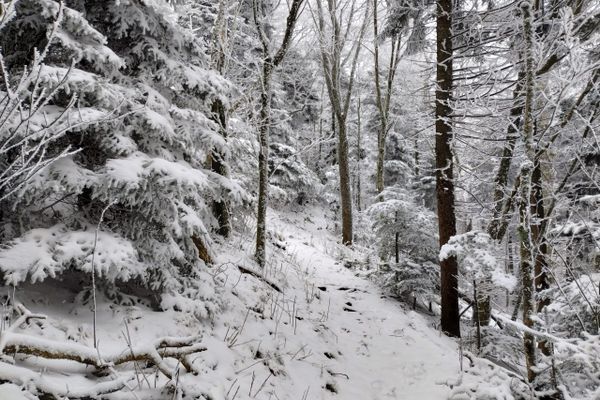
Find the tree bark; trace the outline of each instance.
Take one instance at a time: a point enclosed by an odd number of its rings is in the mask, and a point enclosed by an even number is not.
[[[534,301],[533,272],[533,246],[531,232],[530,209],[532,164],[528,163],[522,166],[521,174],[522,180],[521,191],[519,199],[519,225],[518,229],[520,244],[520,262],[522,294],[523,324],[529,328],[533,328],[533,313],[535,312]],[[524,347],[528,381],[532,382],[536,375],[533,369],[536,365],[535,344],[535,338],[531,333],[525,332],[523,336],[524,338]]]
[[[453,63],[452,58],[453,52],[451,27],[452,23],[452,0],[437,0],[437,25],[436,29],[437,37],[437,61],[436,118],[435,124],[436,130],[435,148],[436,152],[436,187],[438,214],[439,238],[440,247],[446,244],[452,236],[456,235],[456,224],[453,173],[453,157],[451,148],[452,134],[452,109],[451,105],[453,84]],[[456,257],[452,256],[440,262],[441,272],[441,330],[449,336],[460,337],[460,326],[458,297],[458,267]]]
[[[347,137],[346,124],[340,123],[338,129],[338,165],[340,185],[340,193],[342,213],[342,244],[349,246],[352,246],[353,236],[352,197],[351,192],[351,188],[349,168],[348,142]]]
[[[255,258],[261,268],[265,266],[266,258],[266,225],[268,194],[268,179],[269,175],[268,171],[270,120],[271,86],[271,74],[272,68],[270,59],[266,58],[263,63],[262,89],[261,90],[260,103],[259,152],[258,166],[259,174],[258,194],[257,217],[257,228]]]
[[[528,161],[521,168],[521,195],[519,201],[519,225],[518,229],[520,241],[521,254],[521,278],[523,298],[523,324],[530,329],[534,326],[533,317],[535,309],[533,268],[535,264],[534,234],[533,229],[532,212],[535,208],[532,186],[532,176],[534,172],[536,159],[533,141],[534,124],[533,107],[534,97],[533,42],[532,11],[530,2],[524,2],[520,5],[523,16],[523,27],[525,62],[525,102],[523,116],[523,137]],[[535,338],[530,332],[524,332],[524,348],[528,381],[532,383],[536,376],[534,369],[536,363]]]
[[[545,223],[545,211],[543,193],[543,179],[539,157],[537,157],[532,175],[531,214],[534,216],[531,227],[533,242],[536,249],[534,271],[534,277],[535,292],[537,296],[537,303],[536,312],[541,313],[550,303],[550,299],[541,296],[538,294],[550,287],[547,274],[547,265],[548,245],[545,236],[543,227]],[[544,355],[548,356],[552,354],[552,349],[550,344],[545,340],[538,340],[538,347]]]

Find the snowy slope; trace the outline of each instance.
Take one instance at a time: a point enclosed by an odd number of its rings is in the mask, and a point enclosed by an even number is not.
[[[231,398],[239,386],[237,398],[251,398],[265,379],[269,378],[257,398],[290,399],[446,399],[450,388],[438,384],[458,375],[459,365],[456,343],[431,328],[431,322],[414,312],[405,310],[398,302],[385,298],[374,284],[356,276],[337,259],[344,250],[326,229],[324,219],[303,214],[279,214],[272,212],[270,221],[275,245],[270,247],[271,263],[267,267],[268,280],[281,283],[283,294],[277,293],[267,285],[247,275],[242,276],[253,287],[267,290],[263,304],[252,304],[252,294],[242,293],[248,288],[240,283],[235,290],[244,306],[266,310],[256,315],[251,312],[237,342],[244,345],[235,346],[237,373],[226,378],[236,381],[228,390]],[[220,262],[253,263],[246,255],[242,261],[235,252],[225,252]],[[220,319],[226,321],[240,321],[245,317],[243,308],[232,307],[231,314]],[[249,354],[261,352],[257,361],[243,360],[249,349]],[[247,242],[245,255],[251,253],[252,242]],[[232,276],[227,281],[236,282],[236,277]]]
[[[326,229],[322,218],[272,212],[271,216],[272,244],[269,248],[270,261],[262,279],[238,270],[257,270],[251,256],[253,245],[251,234],[239,234],[219,247],[217,265],[212,272],[217,292],[224,301],[224,310],[216,315],[213,323],[201,321],[181,311],[155,312],[141,305],[126,307],[100,302],[98,317],[99,354],[109,354],[128,349],[128,342],[141,347],[161,337],[201,335],[207,350],[194,356],[192,365],[199,373],[195,375],[184,373],[175,360],[166,358],[169,367],[183,372],[174,375],[171,391],[164,390],[167,380],[162,375],[133,366],[120,366],[115,373],[130,378],[129,389],[105,397],[123,399],[136,398],[134,392],[160,399],[205,395],[214,400],[253,399],[361,399],[446,399],[451,389],[440,383],[455,379],[459,372],[457,344],[432,328],[432,321],[383,296],[377,287],[343,266],[339,255],[346,251]],[[18,290],[16,294],[32,312],[47,314],[48,321],[23,329],[26,333],[60,341],[92,345],[92,319],[88,306],[74,306],[72,295],[40,286]],[[92,385],[91,369],[70,361],[47,361],[30,358],[17,360],[17,364],[40,372],[46,381],[76,392]]]

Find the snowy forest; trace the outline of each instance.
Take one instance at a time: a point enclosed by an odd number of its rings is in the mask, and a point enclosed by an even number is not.
[[[321,400],[600,400],[600,0],[0,0],[0,400]]]

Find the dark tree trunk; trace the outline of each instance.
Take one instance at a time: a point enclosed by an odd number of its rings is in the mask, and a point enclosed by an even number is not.
[[[360,212],[362,211],[362,201],[361,196],[362,191],[361,186],[361,168],[360,168],[362,157],[362,150],[361,127],[361,101],[360,96],[358,100],[357,115],[357,166],[358,166],[356,174],[356,199],[357,211]]]
[[[436,153],[436,185],[440,247],[447,243],[451,237],[456,234],[456,222],[454,198],[453,167],[453,157],[451,148],[452,132],[452,109],[451,105],[453,84],[452,39],[452,0],[437,0],[437,75],[436,102],[436,141],[435,145]],[[458,294],[457,259],[453,256],[441,261],[441,305],[442,309],[441,322],[441,330],[449,336],[460,337],[460,328]]]
[[[351,246],[353,241],[352,200],[349,167],[348,144],[346,126],[345,124],[340,123],[338,129],[338,161],[340,184],[340,193],[342,217],[342,242],[344,245]]]
[[[224,237],[229,237],[231,231],[229,206],[227,201],[224,199],[213,202],[213,214],[217,220],[219,225],[217,231],[218,234]],[[227,138],[227,121],[225,109],[223,102],[217,98],[212,105],[212,119],[219,124],[221,135],[225,138]],[[227,165],[224,158],[224,155],[214,148],[210,156],[210,169],[223,177],[228,175]]]
[[[264,267],[266,260],[266,220],[268,197],[268,177],[269,141],[271,89],[270,90],[272,65],[270,59],[265,59],[263,66],[262,89],[260,102],[261,106],[260,113],[259,142],[259,158],[258,162],[259,178],[257,216],[257,230],[255,258],[260,267]]]

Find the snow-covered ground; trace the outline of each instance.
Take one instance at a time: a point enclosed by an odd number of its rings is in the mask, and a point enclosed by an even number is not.
[[[252,233],[240,234],[218,247],[217,265],[212,272],[218,298],[223,299],[224,310],[217,313],[213,323],[199,320],[186,313],[177,311],[155,312],[144,306],[116,306],[106,301],[100,301],[98,316],[99,354],[110,354],[138,346],[154,342],[159,337],[200,335],[207,350],[194,356],[192,363],[199,374],[175,374],[176,385],[187,393],[210,395],[211,400],[254,399],[341,399],[345,400],[408,399],[424,400],[447,399],[451,388],[441,383],[456,380],[460,368],[456,342],[440,334],[432,325],[435,321],[410,310],[395,300],[386,298],[378,287],[344,266],[340,254],[347,251],[336,243],[336,238],[325,228],[325,219],[315,215],[271,212],[272,245],[268,248],[270,260],[262,280],[248,273],[240,273],[239,266],[251,271],[257,271],[252,256]],[[71,341],[92,346],[92,316],[88,306],[74,306],[71,294],[40,286],[16,291],[16,296],[33,312],[49,315],[47,321],[26,328],[25,333],[64,342]],[[38,372],[45,381],[76,392],[92,385],[92,369],[70,361],[45,361],[37,359],[20,359],[18,365]],[[129,386],[133,391],[142,386],[145,395],[170,399],[160,389],[166,382],[165,377],[124,364],[114,372],[124,376],[131,374]],[[14,398],[14,387],[0,386],[0,400]],[[108,398],[136,398],[132,391],[125,390]],[[169,368],[178,369],[176,361],[167,358]],[[18,368],[3,362],[0,368]]]

